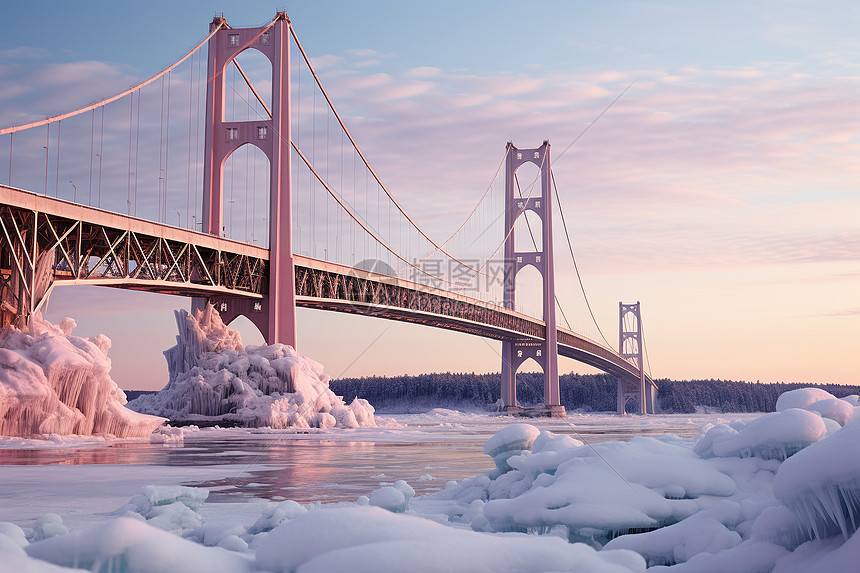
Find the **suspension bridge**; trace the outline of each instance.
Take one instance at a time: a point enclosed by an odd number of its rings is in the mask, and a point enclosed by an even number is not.
[[[296,345],[295,307],[359,314],[462,332],[501,341],[502,399],[510,413],[564,415],[558,387],[558,355],[571,358],[618,377],[618,411],[653,412],[657,386],[646,372],[640,304],[620,304],[618,350],[572,329],[556,296],[552,217],[558,208],[570,243],[552,170],[549,141],[525,150],[508,143],[493,179],[463,221],[445,241],[435,240],[401,205],[369,162],[332,102],[285,12],[280,12],[265,26],[233,29],[222,16],[213,19],[208,36],[175,63],[124,92],[70,112],[0,129],[8,144],[8,174],[0,189],[0,323],[24,326],[56,286],[88,284],[192,297],[194,306],[213,303],[226,323],[245,315],[269,342]],[[525,411],[517,402],[516,371],[529,359],[544,371],[544,407]],[[540,275],[532,282],[517,280],[520,272]],[[567,327],[555,322],[557,308]]]

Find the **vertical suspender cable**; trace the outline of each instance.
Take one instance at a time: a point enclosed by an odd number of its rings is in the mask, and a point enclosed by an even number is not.
[[[200,169],[196,168],[200,163],[199,159],[200,149],[200,134],[200,91],[201,79],[204,75],[199,68],[202,66],[203,58],[198,58],[198,79],[195,85],[196,95],[195,102],[196,106],[195,113],[195,125],[196,129],[195,140],[195,167],[194,171],[195,175],[194,192],[194,205],[195,215],[192,220],[194,221],[194,227],[193,231],[197,231],[196,218],[196,214],[199,204],[198,199],[199,181],[198,176]]]
[[[244,227],[244,231],[245,241],[248,242],[248,215],[249,195],[253,195],[255,189],[249,188],[249,177],[250,163],[249,159],[250,155],[250,146],[246,144],[245,149],[246,160],[245,171],[245,208],[244,212],[245,214],[244,218],[245,222]],[[253,223],[253,218],[251,222]]]
[[[131,215],[132,183],[132,165],[133,131],[132,127],[133,123],[134,92],[130,97],[130,102],[128,123],[129,127],[128,154],[127,194],[127,215]]]
[[[134,208],[133,212],[136,217],[138,212],[136,210],[138,199],[137,200],[138,190],[138,177],[139,151],[140,147],[139,143],[140,133],[140,119],[141,97],[141,90],[137,90],[138,97],[135,136],[135,149],[134,172],[134,183],[133,198]]]
[[[248,210],[247,210],[249,191],[250,148],[251,146],[247,145],[245,146],[245,183],[244,187],[245,191],[245,240],[247,243],[247,230]],[[243,96],[246,101],[246,121],[251,121],[251,105],[247,100],[247,98]],[[234,58],[233,63],[237,70],[244,76],[237,60]],[[246,79],[245,86],[246,94],[249,89],[249,83]],[[232,205],[231,207],[231,218],[232,216]]]
[[[165,138],[165,156],[164,193],[164,209],[162,222],[167,223],[168,201],[169,152],[169,136],[170,114],[170,103],[171,81],[172,77],[170,72],[167,73],[167,102]]]
[[[191,175],[192,128],[193,89],[194,83],[194,55],[192,55],[189,73],[189,96],[188,119],[188,143],[187,166],[186,193],[186,208],[185,227],[189,227],[190,209]]]
[[[316,220],[316,195],[314,191],[316,187],[316,182],[312,180],[312,185],[309,185],[309,197],[311,209],[310,220],[309,224],[310,232],[309,240],[310,246],[310,252],[311,256],[316,257],[316,234],[315,230]],[[312,127],[311,150],[311,162],[315,167],[316,129],[316,97],[317,89],[312,89]]]
[[[94,129],[95,111],[95,107],[92,111],[91,128],[91,143],[90,158],[89,181],[89,192],[88,205],[92,207],[92,188],[93,168],[94,146]]]
[[[160,114],[159,150],[159,166],[158,179],[159,183],[158,196],[158,218],[160,222],[163,209],[162,206],[162,199],[164,182],[163,155],[164,133],[164,99],[165,81],[162,75],[161,97]]]
[[[44,193],[47,197],[47,183],[48,161],[49,135],[50,130],[50,122],[47,126],[46,135],[46,143],[44,148],[46,149],[45,156],[45,167],[44,188]]]
[[[101,106],[100,123],[100,142],[99,165],[99,169],[98,176],[99,174],[98,190],[97,205],[100,209],[102,179],[103,148],[104,119],[105,106]]]
[[[249,170],[255,171],[256,157],[254,157],[254,163],[251,162],[251,146],[246,144],[245,191],[245,239],[247,243],[248,227],[248,202],[250,194],[252,203],[255,203],[256,193],[255,177],[253,177],[254,181],[249,189]],[[246,105],[246,121],[251,121],[252,117],[252,110],[250,105]],[[256,208],[254,204],[252,211],[251,223],[253,227]],[[244,74],[239,66],[238,62],[234,58],[234,63],[244,78]],[[246,81],[245,86],[246,91],[250,91],[250,82]]]
[[[58,185],[59,181],[60,159],[60,142],[61,124],[61,120],[57,122],[58,129],[57,132],[57,141],[56,164],[56,172],[55,191],[55,195],[58,199],[59,194]]]
[[[8,180],[8,184],[11,188],[12,163],[13,141],[14,132],[10,133],[9,152],[9,161]]]
[[[338,209],[339,216],[338,227],[338,232],[340,247],[338,254],[338,262],[342,263],[344,254],[343,251],[344,238],[343,217],[343,210]],[[344,173],[345,169],[344,162],[344,136],[341,129],[341,152],[340,187],[343,193],[344,187]]]
[[[325,238],[324,249],[325,260],[328,260],[328,248],[329,226],[329,214],[330,198],[326,196],[325,201],[326,214],[324,240]],[[326,112],[326,180],[330,180],[329,153],[329,116]]]
[[[353,148],[353,182],[352,186],[353,190],[353,199],[352,204],[354,208],[356,205],[356,196],[357,198],[356,190],[357,186],[356,153]],[[355,246],[356,248],[355,240],[356,224],[353,220],[351,224],[351,238],[352,262],[353,266],[355,263]]]

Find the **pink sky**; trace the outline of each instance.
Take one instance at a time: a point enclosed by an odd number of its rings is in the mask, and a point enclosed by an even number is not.
[[[527,148],[551,140],[555,174],[589,299],[606,338],[617,341],[617,302],[641,301],[652,374],[657,377],[860,383],[853,362],[860,331],[860,81],[857,8],[847,4],[840,17],[800,5],[784,10],[758,8],[719,49],[695,41],[695,29],[656,23],[651,35],[639,31],[625,44],[622,26],[632,26],[629,16],[605,37],[573,38],[552,26],[547,37],[570,51],[529,59],[502,49],[497,62],[476,48],[474,61],[463,47],[458,57],[426,52],[357,30],[331,41],[318,27],[318,12],[303,8],[292,15],[296,28],[342,115],[377,170],[405,208],[438,239],[446,238],[466,215],[491,180],[508,140]],[[331,376],[499,370],[498,342],[367,319],[300,311],[300,350],[326,365]],[[0,124],[6,125],[72,108],[120,90],[171,62],[125,64],[104,48],[101,57],[75,46],[1,46],[0,83],[15,87],[0,94]],[[173,327],[169,309],[186,301],[149,297],[131,299],[112,292],[66,294],[57,291],[48,308],[49,318],[76,317],[82,334],[104,332],[114,340],[115,379],[125,387],[154,387],[164,382],[161,351],[172,343]],[[557,293],[573,323],[587,335],[599,339],[582,303],[562,236],[556,236]],[[435,22],[453,46],[468,44],[460,25]],[[565,151],[574,138],[628,85],[630,89],[577,143]],[[180,53],[204,33],[206,22],[188,22]],[[732,12],[695,4],[719,26]],[[589,371],[576,363],[562,359],[560,371]],[[605,24],[606,14],[577,14]],[[679,15],[695,22],[695,6]],[[668,2],[653,9],[670,12],[678,8]],[[146,332],[144,349],[137,328]]]

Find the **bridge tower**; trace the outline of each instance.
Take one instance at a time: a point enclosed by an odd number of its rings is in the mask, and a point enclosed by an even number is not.
[[[272,24],[258,28],[230,28],[223,17],[216,17],[210,25],[210,31],[221,26],[209,43],[206,103],[206,121],[203,205],[203,231],[221,237],[223,226],[223,170],[227,158],[240,147],[247,144],[256,146],[268,157],[270,165],[269,262],[268,288],[262,300],[235,298],[213,300],[226,323],[243,314],[258,327],[269,344],[280,342],[296,347],[295,312],[295,285],[292,249],[290,115],[290,23],[286,12],[278,12]],[[256,49],[270,60],[272,67],[272,119],[256,121],[225,121],[226,66],[245,49]],[[203,303],[203,299],[196,299],[195,308]]]
[[[617,396],[617,414],[625,415],[627,402],[635,400],[638,404],[640,414],[654,413],[655,394],[652,384],[646,379],[644,367],[644,351],[640,305],[638,301],[634,304],[619,303],[619,353],[625,359],[632,362],[639,368],[640,373],[639,382],[622,377],[618,377]],[[632,320],[627,321],[628,315]]]
[[[516,388],[516,372],[527,359],[532,358],[542,367],[544,375],[544,408],[539,414],[564,417],[566,413],[560,403],[558,372],[558,355],[555,301],[554,259],[553,255],[550,153],[550,144],[545,140],[540,147],[532,149],[518,149],[509,141],[506,157],[505,226],[504,298],[503,303],[506,308],[515,310],[516,274],[530,264],[542,275],[543,319],[546,326],[544,341],[528,341],[506,340],[502,342],[502,384],[501,395],[507,411],[513,413],[523,412],[517,403]],[[514,227],[518,216],[525,216],[525,211],[533,211],[541,221],[541,240],[540,251],[520,251],[516,249]],[[540,171],[540,194],[523,198],[516,192],[515,173],[524,163],[534,163]]]

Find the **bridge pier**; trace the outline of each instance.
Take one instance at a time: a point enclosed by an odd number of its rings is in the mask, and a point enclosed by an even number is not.
[[[558,351],[555,302],[554,259],[553,253],[550,154],[550,144],[545,140],[540,147],[532,149],[518,149],[509,141],[506,158],[505,222],[504,299],[504,307],[515,311],[516,274],[530,264],[542,275],[543,317],[545,328],[543,341],[504,340],[502,346],[502,398],[507,412],[520,415],[547,415],[555,417],[565,417],[565,412],[560,403],[558,372]],[[527,359],[532,359],[540,365],[544,374],[544,405],[535,409],[524,409],[518,405],[516,393],[516,372]],[[516,250],[514,226],[518,218],[527,211],[532,211],[541,221],[541,244],[533,250]],[[515,173],[524,163],[533,163],[540,171],[540,195],[523,197],[516,182]]]
[[[296,347],[295,304],[295,279],[292,251],[291,181],[290,45],[289,20],[285,12],[279,12],[270,25],[258,28],[228,28],[222,18],[216,17],[210,25],[210,31],[221,26],[209,43],[206,107],[206,143],[204,169],[203,230],[213,235],[221,236],[223,228],[223,169],[227,158],[242,145],[254,145],[268,157],[270,165],[269,259],[268,284],[263,301],[219,300],[219,307],[229,306],[231,316],[245,315],[258,327],[268,344],[281,343]],[[255,49],[267,57],[272,65],[272,107],[270,120],[225,122],[226,67],[245,49]]]

